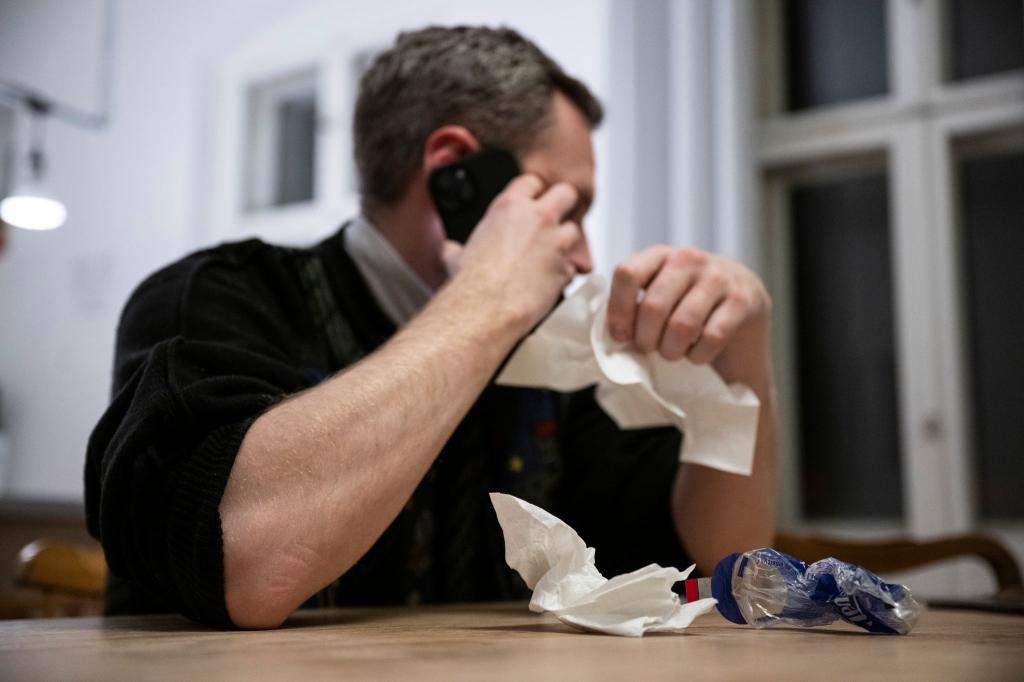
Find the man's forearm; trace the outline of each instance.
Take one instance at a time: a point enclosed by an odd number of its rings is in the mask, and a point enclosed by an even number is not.
[[[492,203],[459,256],[459,271],[410,325],[372,355],[338,375],[272,409],[255,421],[243,440],[220,506],[224,536],[225,599],[228,612],[235,624],[252,627],[274,627],[311,595],[349,569],[373,544],[402,509],[443,446],[517,340],[550,309],[558,294],[587,262],[578,255],[587,251],[580,227],[566,218],[579,196],[573,186],[559,182],[548,188],[538,176],[527,173],[513,180]]]
[[[224,534],[225,593],[228,611],[236,625],[252,627],[274,627],[312,594],[352,566],[368,550],[401,510],[445,443],[522,331],[516,315],[488,309],[482,296],[474,296],[473,288],[455,280],[406,328],[376,352],[349,369],[275,407],[255,421],[242,443],[220,507]]]
[[[761,403],[752,472],[751,476],[741,476],[691,464],[680,465],[673,491],[672,509],[676,526],[685,547],[701,573],[710,574],[718,560],[730,553],[770,545],[774,532],[776,463],[776,417],[772,368],[766,325],[764,331],[753,336],[747,348],[737,348],[720,358],[715,367],[726,381],[746,384],[756,393]]]

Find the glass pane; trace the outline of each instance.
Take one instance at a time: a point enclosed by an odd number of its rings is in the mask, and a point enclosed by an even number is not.
[[[14,138],[15,113],[13,108],[5,106],[0,106],[0,196],[5,196],[12,187],[15,181],[13,176],[14,168],[14,155],[15,151]]]
[[[1024,271],[1021,260],[1024,255],[1024,151],[1017,153],[962,160],[960,168],[964,272],[967,280],[966,312],[970,331],[971,373],[976,456],[978,510],[983,519],[1024,518],[1024,384]]]
[[[281,101],[277,107],[278,158],[275,188],[275,205],[281,205],[313,199],[313,186],[315,159],[316,102],[314,94],[301,94]]]
[[[797,312],[797,353],[800,418],[800,449],[804,512],[807,517],[899,518],[902,513],[898,410],[895,375],[892,291],[887,179],[882,173],[796,186],[790,199]]]
[[[313,200],[315,192],[317,105],[317,75],[314,68],[254,84],[249,89],[247,99],[247,126],[245,180],[245,207],[250,210],[259,210]]]
[[[882,95],[888,91],[886,23],[884,0],[789,0],[785,6],[787,80],[788,84],[788,110],[798,110]]]
[[[1024,3],[1020,0],[951,0],[948,13],[948,31],[951,47],[951,76],[953,80],[961,80],[1016,69],[1024,68]]]

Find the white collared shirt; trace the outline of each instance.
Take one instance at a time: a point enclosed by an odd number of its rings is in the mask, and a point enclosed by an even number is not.
[[[345,247],[368,286],[378,305],[397,326],[402,326],[410,321],[431,299],[434,292],[402,258],[383,234],[364,215],[358,215],[345,229]]]

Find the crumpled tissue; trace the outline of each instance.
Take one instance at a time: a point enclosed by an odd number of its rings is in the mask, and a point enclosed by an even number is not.
[[[614,341],[607,330],[606,318],[608,290],[601,276],[591,276],[521,343],[495,381],[503,385],[542,387],[564,392],[574,391],[596,383],[596,400],[611,418],[623,429],[674,426],[685,433],[680,451],[680,461],[699,464],[735,474],[747,475],[751,473],[760,403],[754,392],[742,384],[727,385],[711,367],[695,365],[687,360],[667,361],[656,352],[642,353],[626,343]]]
[[[638,637],[648,632],[676,632],[687,628],[695,618],[712,610],[717,602],[712,597],[685,603],[670,589],[673,584],[686,578],[694,567],[684,570],[652,564],[632,572],[607,579],[595,567],[595,549],[589,548],[572,528],[544,510],[508,494],[491,493],[490,498],[505,537],[506,561],[534,591],[529,607],[534,612],[550,612],[563,622],[578,628],[617,635]]]

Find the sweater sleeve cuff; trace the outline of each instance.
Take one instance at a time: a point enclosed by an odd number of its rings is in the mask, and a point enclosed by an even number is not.
[[[193,620],[215,627],[234,628],[226,608],[224,581],[222,528],[219,508],[233,464],[244,437],[255,417],[223,426],[212,432],[189,454],[178,473],[178,479],[169,498],[167,538],[168,559],[182,613]]]

